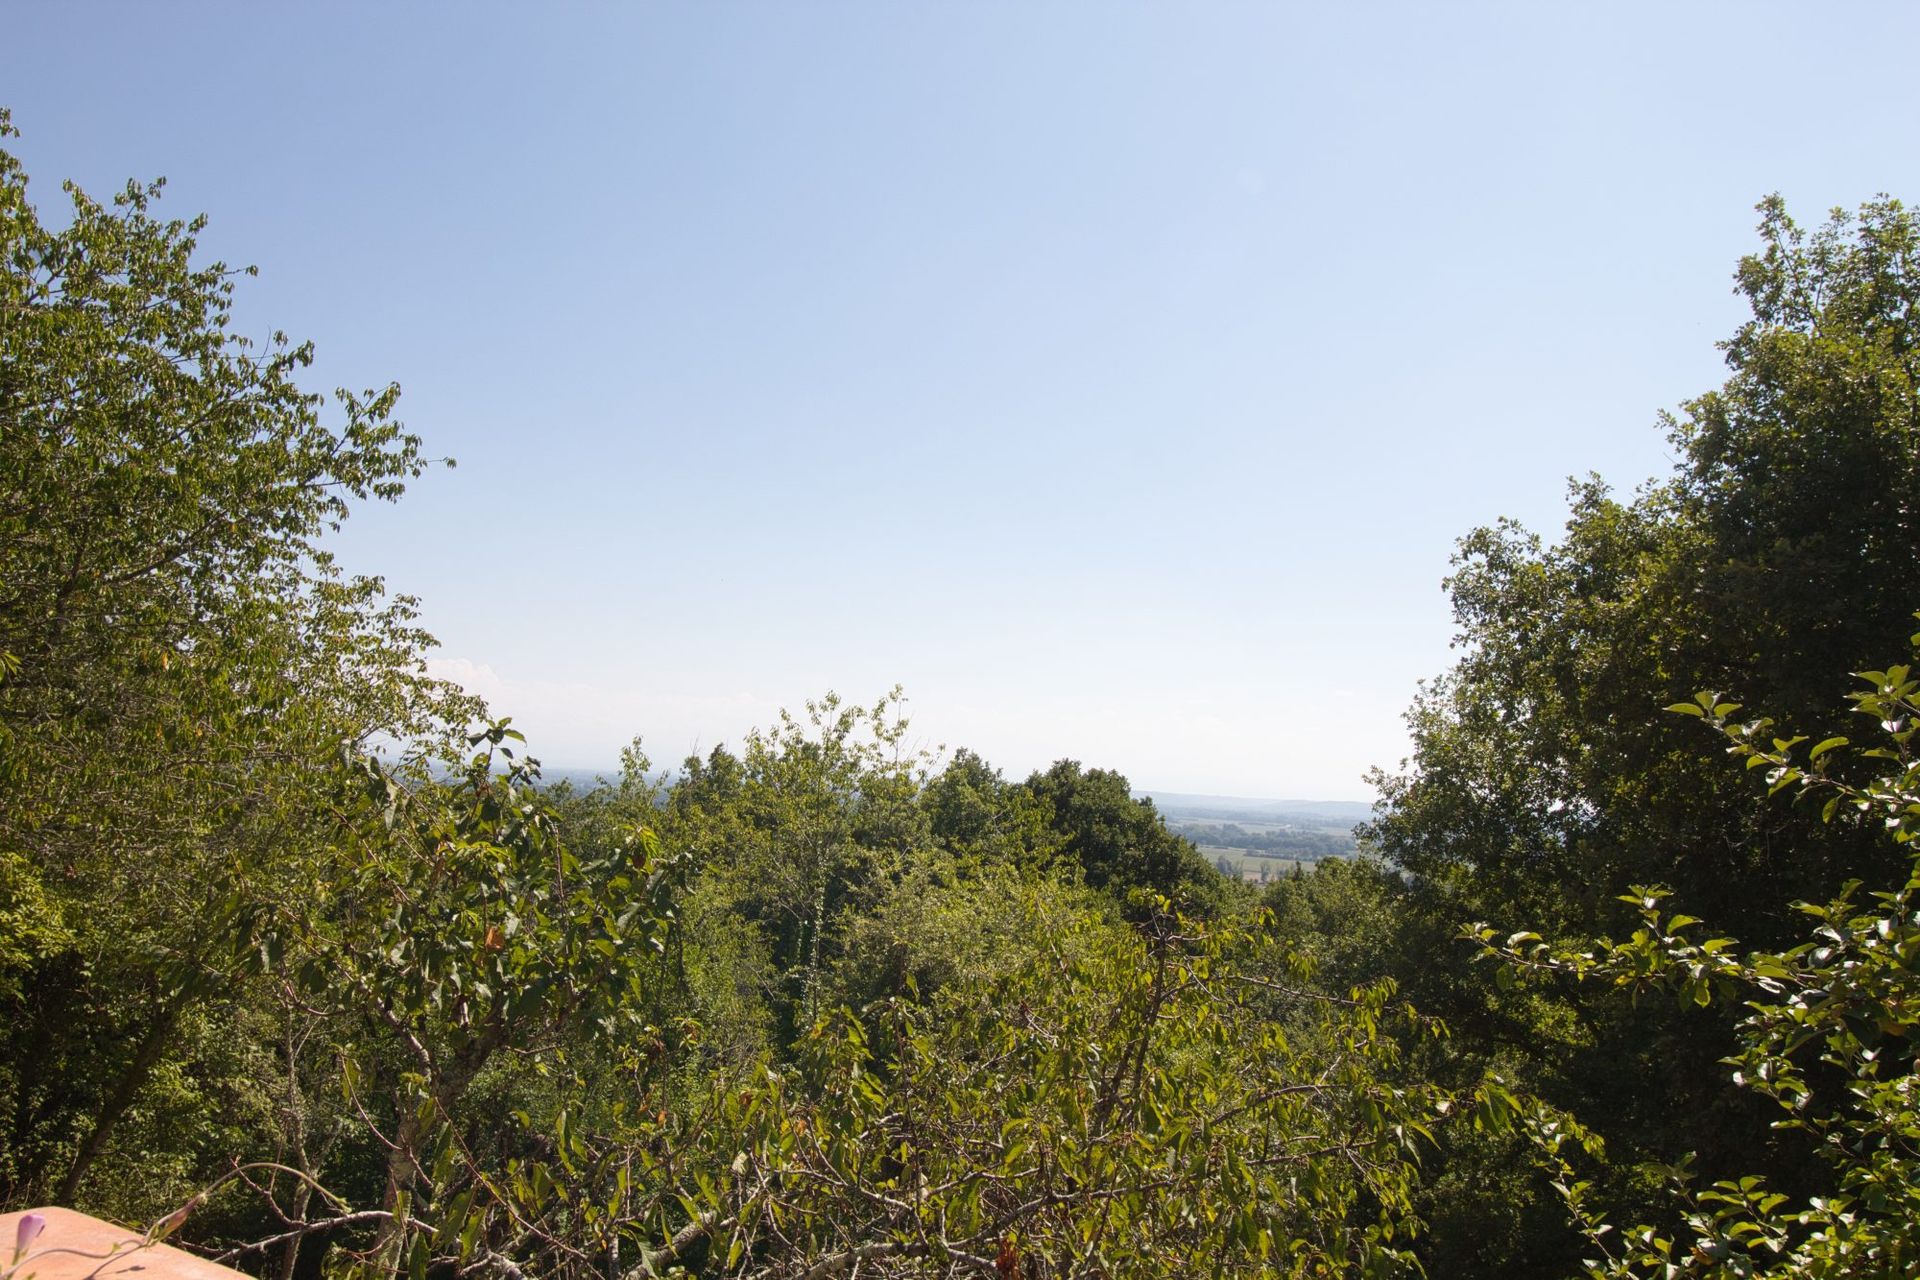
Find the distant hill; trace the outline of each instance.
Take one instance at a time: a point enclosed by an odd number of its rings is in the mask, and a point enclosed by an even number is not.
[[[542,767],[541,781],[549,786],[564,782],[569,784],[577,791],[589,791],[602,784],[618,785],[622,773],[617,766],[603,770],[563,767]]]

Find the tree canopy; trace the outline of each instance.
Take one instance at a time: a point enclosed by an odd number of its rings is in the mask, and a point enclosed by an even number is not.
[[[464,696],[427,678],[411,600],[385,598],[379,580],[340,575],[318,539],[361,498],[393,498],[425,464],[418,443],[392,418],[398,387],[337,396],[332,410],[295,380],[313,353],[279,334],[260,344],[232,332],[233,269],[195,259],[202,222],[157,218],[160,183],[131,184],[104,205],[69,184],[64,222],[42,220],[16,158],[0,153],[0,671],[0,749],[7,801],[0,808],[0,864],[18,915],[4,979],[9,1027],[0,1073],[12,1098],[0,1175],[6,1197],[73,1196],[129,1115],[160,1125],[211,1121],[218,1099],[181,1096],[198,1122],[134,1103],[232,1008],[234,971],[218,940],[237,883],[271,884],[311,839],[329,772],[342,748],[424,740],[471,710]]]
[[[1425,688],[1408,715],[1414,754],[1399,773],[1378,775],[1382,800],[1368,833],[1377,850],[1415,878],[1398,929],[1433,946],[1464,918],[1567,940],[1636,927],[1634,911],[1618,897],[1633,885],[1658,885],[1753,945],[1787,947],[1802,928],[1794,901],[1823,901],[1851,877],[1886,884],[1902,873],[1899,851],[1865,827],[1822,824],[1817,809],[1766,803],[1737,772],[1725,770],[1679,717],[1658,712],[1705,689],[1729,690],[1818,739],[1845,731],[1833,686],[1901,643],[1915,603],[1906,572],[1920,552],[1916,524],[1916,400],[1914,214],[1885,199],[1805,231],[1774,197],[1760,204],[1760,251],[1741,259],[1735,278],[1751,317],[1723,344],[1729,379],[1663,420],[1676,457],[1674,474],[1623,499],[1595,478],[1574,484],[1566,530],[1552,544],[1508,522],[1463,537],[1450,581],[1461,660]],[[1712,1024],[1594,988],[1500,993],[1452,965],[1411,965],[1382,950],[1382,971],[1399,975],[1420,1005],[1474,1032],[1481,1062],[1496,1062],[1582,1115],[1605,1116],[1618,1194],[1650,1194],[1629,1170],[1674,1148],[1696,1151],[1710,1173],[1770,1166],[1811,1178],[1810,1149],[1766,1128],[1720,1067],[1733,1015]],[[1531,1203],[1540,1249],[1571,1263],[1558,1212],[1486,1173],[1488,1218]]]

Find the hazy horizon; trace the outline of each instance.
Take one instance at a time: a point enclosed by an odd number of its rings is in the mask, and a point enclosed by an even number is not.
[[[1153,799],[1158,807],[1212,804],[1244,804],[1286,812],[1290,806],[1357,806],[1371,808],[1373,800],[1356,797],[1287,795],[1236,795],[1183,792],[1143,785],[1140,780],[1128,778],[1133,797]],[[621,772],[618,763],[608,766],[572,764],[539,759],[543,782],[569,780],[578,782],[617,781]],[[678,765],[666,767],[654,760],[653,777],[671,783],[682,777]],[[1027,774],[1003,770],[1013,782],[1022,780]],[[1081,761],[1089,767],[1103,767],[1094,762]]]

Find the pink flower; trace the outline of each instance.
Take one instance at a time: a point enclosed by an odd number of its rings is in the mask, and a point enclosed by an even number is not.
[[[17,1224],[14,1252],[14,1260],[16,1264],[46,1226],[46,1219],[42,1214],[30,1212],[22,1215]]]

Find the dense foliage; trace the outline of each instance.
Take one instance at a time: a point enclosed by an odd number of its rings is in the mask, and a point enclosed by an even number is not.
[[[0,151],[0,1187],[0,1206],[58,1202],[137,1222],[260,1275],[738,1276],[1885,1275],[1913,1269],[1916,882],[1902,856],[1920,822],[1910,742],[1920,708],[1908,669],[1873,671],[1853,707],[1880,722],[1883,741],[1856,750],[1833,694],[1906,632],[1916,540],[1916,220],[1888,201],[1803,234],[1772,201],[1738,278],[1754,316],[1726,346],[1731,378],[1669,423],[1680,469],[1629,501],[1581,484],[1565,538],[1551,546],[1509,525],[1468,535],[1452,583],[1464,656],[1412,709],[1415,754],[1384,792],[1364,850],[1256,889],[1225,879],[1115,772],[1068,760],[1014,781],[968,750],[940,760],[912,750],[898,691],[866,706],[830,695],[663,778],[635,743],[615,783],[547,787],[508,723],[427,676],[410,600],[335,571],[324,538],[358,500],[395,498],[426,463],[387,389],[323,400],[299,384],[311,351],[279,335],[258,346],[232,331],[234,271],[197,260],[201,224],[156,218],[157,183],[43,222],[18,163]],[[1802,735],[1782,738],[1700,689],[1731,690]],[[1713,917],[1757,949],[1743,957],[1675,907]],[[1750,770],[1731,769],[1696,721],[1708,721]]]
[[[233,271],[194,262],[199,222],[159,221],[150,212],[160,187],[130,185],[106,206],[69,187],[70,215],[57,230],[38,219],[17,160],[0,158],[0,696],[0,873],[8,930],[0,955],[8,1034],[0,1040],[0,1197],[76,1199],[99,1160],[138,1151],[138,1177],[178,1195],[197,1177],[196,1159],[228,1148],[246,1127],[245,1101],[207,1082],[244,1078],[250,1011],[222,926],[240,884],[264,894],[312,848],[338,752],[376,739],[420,740],[466,712],[463,701],[424,677],[410,600],[384,600],[379,581],[341,577],[316,539],[359,497],[391,498],[425,463],[391,415],[398,389],[339,396],[335,418],[295,380],[312,353],[278,335],[262,346],[230,332]]]
[[[1576,484],[1565,534],[1551,545],[1508,523],[1463,538],[1451,584],[1463,658],[1425,691],[1409,714],[1415,754],[1400,773],[1379,778],[1384,800],[1370,833],[1381,853],[1416,876],[1394,931],[1438,951],[1463,919],[1571,938],[1633,929],[1638,920],[1618,898],[1631,884],[1663,884],[1688,911],[1711,917],[1753,945],[1785,947],[1799,936],[1798,899],[1823,900],[1850,878],[1888,885],[1905,871],[1885,834],[1857,824],[1823,824],[1817,807],[1764,802],[1675,716],[1657,712],[1704,689],[1724,690],[1819,739],[1846,732],[1839,695],[1849,677],[1899,651],[1916,604],[1910,570],[1920,552],[1919,350],[1920,222],[1886,199],[1805,232],[1773,198],[1761,204],[1761,251],[1741,261],[1735,280],[1752,316],[1723,347],[1730,379],[1666,421],[1676,473],[1623,501],[1596,480]],[[1812,1147],[1768,1126],[1765,1109],[1729,1086],[1721,1064],[1737,1013],[1694,1017],[1603,989],[1492,991],[1476,971],[1404,960],[1407,950],[1382,948],[1376,973],[1397,975],[1419,1006],[1451,1022],[1477,1070],[1493,1065],[1565,1107],[1603,1122],[1613,1159],[1601,1179],[1611,1194],[1654,1211],[1661,1185],[1639,1169],[1690,1150],[1713,1177],[1769,1166],[1797,1185],[1820,1175]],[[1506,1222],[1512,1244],[1541,1265],[1567,1269],[1578,1261],[1559,1206],[1501,1168],[1510,1153],[1483,1152],[1454,1163],[1455,1195],[1475,1204],[1455,1265],[1487,1265],[1488,1223]]]
[[[1570,1143],[1600,1153],[1591,1133],[1552,1117],[1534,1126],[1534,1136],[1556,1167],[1555,1189],[1566,1199],[1595,1254],[1586,1264],[1594,1277],[1909,1275],[1920,1265],[1920,1095],[1920,974],[1920,869],[1917,864],[1903,883],[1860,900],[1854,883],[1829,902],[1795,904],[1813,922],[1804,941],[1788,949],[1737,956],[1732,938],[1700,938],[1701,920],[1663,909],[1664,888],[1636,886],[1620,899],[1637,910],[1641,923],[1628,940],[1585,949],[1551,944],[1526,931],[1500,941],[1484,925],[1468,931],[1489,958],[1505,960],[1515,970],[1601,981],[1637,993],[1668,992],[1683,1010],[1739,997],[1747,1011],[1740,1021],[1732,1084],[1777,1103],[1775,1127],[1809,1136],[1827,1167],[1815,1188],[1796,1198],[1753,1172],[1696,1190],[1685,1161],[1670,1172],[1672,1198],[1685,1211],[1676,1230],[1644,1225],[1618,1231],[1595,1206],[1572,1158]],[[1920,760],[1912,753],[1920,685],[1905,665],[1860,674],[1871,683],[1853,696],[1854,709],[1879,722],[1885,744],[1861,751],[1863,758],[1889,763],[1859,786],[1836,777],[1852,744],[1844,735],[1829,737],[1801,753],[1807,737],[1774,738],[1772,719],[1733,720],[1740,707],[1708,693],[1668,710],[1710,721],[1749,768],[1764,768],[1771,791],[1791,789],[1818,803],[1826,820],[1852,813],[1883,827],[1911,851],[1920,827]]]

